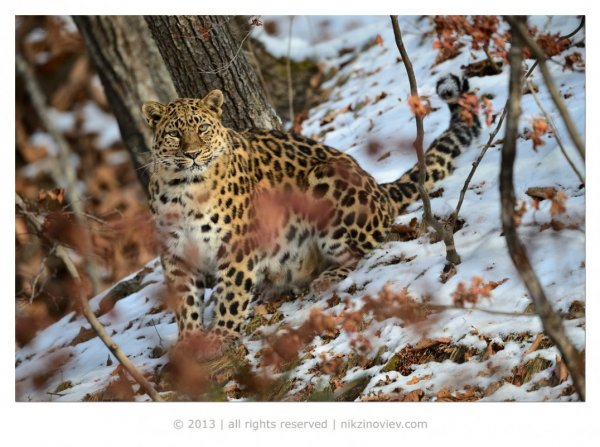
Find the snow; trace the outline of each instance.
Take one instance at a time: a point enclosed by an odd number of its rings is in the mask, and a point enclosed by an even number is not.
[[[73,131],[75,127],[76,123],[76,118],[74,113],[69,111],[60,111],[51,107],[48,112],[50,120],[58,132],[64,133],[68,133]]]
[[[116,119],[111,115],[104,112],[94,101],[88,101],[82,106],[83,124],[83,132],[90,134],[97,134],[97,145],[99,149],[105,149],[110,147],[121,140],[120,131]]]
[[[29,32],[25,38],[25,41],[29,43],[36,43],[45,41],[47,37],[47,31],[41,28],[36,28]]]
[[[54,155],[58,155],[58,149],[56,143],[52,137],[46,132],[38,131],[34,131],[30,138],[30,143],[35,146],[40,146],[46,148],[49,154]]]
[[[353,366],[342,378],[345,383],[364,376],[370,379],[357,400],[420,389],[425,393],[424,400],[436,400],[439,392],[447,388],[454,397],[475,386],[483,390],[498,382],[502,385],[481,400],[494,401],[577,401],[577,395],[567,392],[572,380],[553,386],[547,385],[556,367],[557,348],[546,347],[527,353],[542,327],[538,316],[525,313],[531,302],[507,252],[500,221],[499,182],[500,144],[489,149],[470,183],[460,215],[466,224],[454,236],[462,260],[455,275],[444,284],[440,282],[446,256],[442,242],[432,244],[427,235],[405,242],[387,242],[366,256],[348,278],[334,288],[342,302],[330,308],[327,302],[333,292],[283,303],[279,308],[284,320],[259,330],[264,334],[277,332],[282,323],[295,327],[305,321],[313,307],[323,308],[327,314],[338,315],[344,308],[343,300],[349,297],[352,308],[360,308],[364,294],[374,296],[385,286],[398,293],[405,288],[419,301],[427,297],[433,305],[452,305],[452,294],[461,282],[469,286],[473,277],[482,277],[485,282],[507,280],[491,292],[491,297],[478,302],[475,309],[454,309],[441,312],[419,327],[396,319],[372,321],[362,333],[372,344],[372,359],[382,347],[381,361],[365,369]],[[330,90],[329,100],[311,109],[302,131],[350,154],[381,183],[395,179],[417,161],[411,146],[415,133],[414,120],[407,105],[409,89],[404,66],[396,60],[398,55],[388,17],[329,17],[330,39],[317,42],[315,29],[321,18],[294,18],[292,53],[293,58],[316,57],[326,67],[336,68],[353,58],[322,87]],[[534,150],[530,140],[519,139],[514,181],[517,200],[526,202],[527,208],[518,231],[546,293],[556,310],[566,314],[574,300],[585,301],[585,192],[551,135],[545,135],[545,144]],[[41,332],[28,345],[16,351],[17,400],[79,401],[107,386],[117,363],[97,337],[82,343],[71,343],[81,329],[89,327],[81,315],[70,314]],[[152,359],[151,353],[157,345],[167,351],[178,338],[173,313],[159,309],[164,284],[159,262],[153,261],[143,281],[151,284],[119,301],[113,310],[99,319],[141,371],[151,374],[167,362],[168,354]],[[447,125],[449,114],[444,103],[435,96],[435,83],[440,74],[461,72],[461,66],[483,58],[483,53],[463,50],[458,57],[433,67],[432,37],[420,34],[428,26],[416,17],[400,17],[405,45],[413,63],[421,95],[428,95],[434,110],[425,120],[425,144],[429,144]],[[290,395],[312,383],[317,389],[327,386],[331,377],[314,369],[322,360],[353,353],[352,341],[358,336],[341,328],[339,336],[328,341],[316,336],[310,347],[312,354],[299,363],[290,374],[296,381]],[[461,364],[448,359],[412,365],[409,376],[382,368],[399,351],[426,339],[450,338],[452,344],[477,352]],[[493,127],[483,127],[481,140],[457,159],[454,173],[439,183],[444,195],[431,199],[433,213],[445,217],[456,205],[463,182]],[[585,72],[565,70],[558,64],[548,64],[568,108],[581,135],[585,134]],[[473,90],[491,95],[495,112],[501,111],[507,97],[508,67],[500,75],[469,79]],[[538,98],[553,117],[570,156],[582,173],[586,169],[570,140],[538,71],[530,78],[539,88]],[[534,210],[526,189],[549,185],[567,194],[566,213],[552,217],[548,199]],[[99,134],[101,145],[110,146],[119,130],[113,120],[91,105],[85,109],[86,116],[97,120],[87,131]],[[520,366],[540,356],[552,363],[519,387],[504,380]],[[277,18],[280,36],[267,36],[261,28],[254,33],[276,55],[287,55],[288,17]],[[532,19],[540,29],[567,34],[578,26],[577,17],[536,17]],[[568,335],[578,349],[585,348],[585,318],[563,320]],[[520,130],[531,128],[531,120],[542,116],[531,95],[523,96]],[[41,386],[35,387],[35,377],[62,354],[68,358],[59,362],[59,372]],[[255,356],[264,344],[256,334],[244,338],[248,361],[256,366]],[[419,201],[395,222],[407,225],[414,217],[421,221],[422,209]],[[322,127],[321,120],[329,113],[349,106],[353,107]],[[554,219],[575,227],[558,230],[540,227]],[[503,347],[484,360],[479,359],[490,342]],[[55,394],[58,384],[71,380],[73,387]],[[368,147],[375,141],[382,147],[376,156],[370,155]],[[584,47],[559,54],[557,60],[576,50],[585,57]],[[105,293],[90,301],[95,309]],[[584,39],[582,30],[572,40]],[[374,43],[379,34],[383,45]],[[388,158],[377,159],[389,150]]]

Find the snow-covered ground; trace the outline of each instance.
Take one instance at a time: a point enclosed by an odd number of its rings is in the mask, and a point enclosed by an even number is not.
[[[469,286],[474,277],[502,283],[472,309],[445,310],[417,327],[397,319],[369,322],[359,334],[341,329],[335,338],[316,336],[295,368],[288,372],[292,385],[283,399],[294,399],[308,389],[315,391],[361,382],[361,389],[352,397],[358,400],[386,399],[420,390],[421,401],[442,400],[540,401],[577,400],[570,379],[561,380],[558,351],[543,341],[537,350],[530,349],[541,329],[540,319],[531,313],[531,301],[508,255],[501,228],[499,190],[500,143],[489,149],[470,184],[460,215],[465,222],[454,238],[462,261],[455,274],[443,284],[440,279],[446,261],[442,242],[432,244],[427,234],[406,242],[387,242],[364,258],[346,280],[324,295],[283,302],[277,309],[282,319],[257,331],[275,333],[282,324],[294,327],[306,320],[313,307],[332,315],[360,307],[364,295],[376,296],[384,286],[397,293],[406,287],[410,295],[433,304],[452,305],[452,296],[461,282]],[[407,104],[409,88],[405,70],[399,58],[388,17],[331,17],[331,38],[315,44],[314,26],[301,17],[294,18],[292,56],[317,58],[328,69],[342,66],[322,88],[330,90],[328,100],[311,110],[302,131],[350,154],[380,182],[393,180],[415,163],[416,157],[410,147],[415,135],[414,120]],[[585,191],[564,158],[553,135],[545,135],[544,144],[534,151],[531,140],[520,139],[515,170],[516,200],[527,202],[519,233],[547,295],[557,310],[567,316],[576,304],[585,302]],[[87,321],[73,313],[39,333],[33,341],[16,352],[17,399],[24,401],[80,401],[107,387],[118,364],[97,337],[86,337]],[[137,291],[119,300],[113,310],[99,318],[108,331],[141,371],[151,374],[168,361],[168,351],[178,336],[173,314],[161,308],[160,297],[164,287],[160,264],[155,260],[134,282],[141,283]],[[450,72],[461,73],[461,66],[484,58],[483,53],[464,48],[458,57],[433,67],[436,54],[428,22],[414,17],[400,17],[404,42],[413,63],[421,95],[429,96],[434,111],[425,118],[426,145],[447,126],[449,114],[443,102],[434,96],[437,76]],[[457,160],[455,173],[438,184],[444,194],[432,200],[433,212],[446,217],[455,207],[465,179],[473,162],[495,125],[483,128],[481,140]],[[585,134],[585,74],[553,63],[548,64],[581,135]],[[508,72],[506,65],[500,75],[470,78],[472,90],[493,97],[494,112],[500,112],[507,98]],[[538,70],[531,79],[539,88],[539,99],[558,124],[558,130],[569,154],[582,173],[586,171],[564,128]],[[529,187],[553,187],[566,194],[566,212],[552,216],[550,200],[543,200],[536,210],[525,192]],[[577,17],[535,17],[530,22],[544,30],[566,34],[578,27]],[[274,54],[287,55],[288,19],[279,18],[279,36],[256,35]],[[572,313],[564,322],[568,335],[579,350],[585,348],[585,318]],[[523,97],[521,127],[524,133],[541,114],[531,94]],[[256,366],[263,342],[256,332],[242,340],[248,350],[247,361]],[[350,360],[357,353],[354,341],[362,335],[370,342],[369,363],[354,365]],[[402,369],[394,365],[411,349],[417,359],[427,344],[431,357]],[[414,217],[421,221],[422,209],[418,202],[396,221],[407,226]],[[343,372],[332,372],[322,364],[337,359],[347,363]],[[556,57],[557,61],[576,51],[585,56],[585,48],[573,48]],[[91,300],[92,309],[97,309],[105,293]],[[553,219],[566,225],[562,230],[548,225]],[[50,368],[58,371],[50,377],[39,377]],[[582,30],[572,39],[579,42],[585,37]],[[341,300],[331,300],[334,290]],[[236,390],[235,382],[226,389]]]

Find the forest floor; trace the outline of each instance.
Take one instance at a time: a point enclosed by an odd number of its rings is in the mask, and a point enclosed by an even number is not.
[[[541,323],[507,251],[500,218],[499,179],[502,129],[477,169],[465,196],[455,243],[463,262],[447,273],[444,245],[421,226],[422,206],[418,201],[396,220],[395,238],[370,253],[346,279],[320,296],[283,297],[254,304],[248,331],[241,342],[244,367],[270,385],[259,394],[235,375],[204,398],[211,400],[332,400],[383,401],[570,401],[579,400],[558,351],[543,333]],[[296,59],[315,58],[328,78],[321,87],[324,101],[309,110],[301,132],[348,153],[380,182],[392,181],[416,162],[412,145],[415,135],[414,117],[408,105],[409,85],[395,43],[388,17],[330,19],[329,38],[315,42],[310,28],[297,16],[290,54]],[[531,137],[532,122],[543,115],[531,94],[525,94],[514,180],[518,204],[522,204],[518,231],[553,308],[562,314],[567,334],[578,350],[585,349],[585,189],[565,160],[553,134],[542,135],[542,144],[534,147]],[[16,350],[16,396],[19,401],[62,401],[107,400],[123,397],[122,386],[132,391],[128,399],[144,401],[150,399],[134,384],[129,384],[118,364],[81,315],[71,312]],[[156,259],[89,301],[116,342],[142,372],[152,380],[158,379],[178,335],[173,313],[160,301],[165,289],[161,265]],[[450,72],[461,74],[462,67],[484,59],[483,52],[465,46],[456,57],[437,64],[431,22],[414,17],[400,17],[404,42],[413,63],[420,94],[429,97],[432,111],[425,117],[425,146],[447,127],[450,112],[435,94],[436,78]],[[581,46],[560,52],[549,67],[581,135],[585,134],[585,71],[564,65],[565,58],[576,53],[586,56]],[[453,212],[471,165],[496,125],[483,126],[481,139],[457,159],[455,172],[437,185],[438,192],[432,200],[433,214],[443,217]],[[508,68],[505,64],[500,74],[470,78],[472,90],[490,99],[496,120],[508,97]],[[318,316],[334,322],[302,345],[299,354],[288,357],[273,348],[273,340],[281,340]],[[542,105],[555,120],[567,150],[581,172],[586,171],[562,124],[538,70],[531,77]],[[256,37],[276,56],[288,55],[287,19],[277,19],[280,36],[257,32]],[[547,32],[566,34],[578,27],[577,17],[536,17],[533,24]],[[533,197],[531,188],[546,188],[554,194],[547,198]],[[389,312],[400,304],[410,303],[411,314]],[[583,41],[583,29],[572,40]],[[111,311],[100,311],[110,302]]]

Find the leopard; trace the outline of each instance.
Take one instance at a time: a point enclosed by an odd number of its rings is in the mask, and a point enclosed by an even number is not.
[[[237,131],[222,124],[224,93],[217,88],[199,99],[180,98],[166,104],[150,101],[143,103],[141,113],[153,131],[152,162],[148,184],[150,205],[160,242],[161,260],[168,289],[173,299],[180,342],[198,334],[211,334],[225,347],[239,339],[248,320],[250,305],[256,297],[301,290],[322,293],[349,274],[363,257],[384,242],[396,217],[418,198],[419,165],[415,165],[394,181],[380,184],[351,156],[339,150],[299,134],[255,128]],[[470,90],[468,80],[452,73],[439,78],[436,85],[437,94],[449,106],[450,124],[430,145],[425,153],[425,191],[431,191],[435,184],[453,172],[455,159],[479,136],[481,126],[477,114],[469,111],[471,119],[465,120],[465,104],[459,99]],[[210,296],[205,297],[207,289],[212,289]]]

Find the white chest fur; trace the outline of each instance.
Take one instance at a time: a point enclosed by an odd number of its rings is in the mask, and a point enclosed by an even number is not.
[[[168,254],[183,259],[187,265],[198,270],[212,270],[216,262],[216,255],[221,244],[221,229],[211,218],[216,214],[211,199],[211,193],[199,193],[181,188],[168,194],[163,194],[163,199],[159,198],[154,202],[156,226],[163,249]]]

